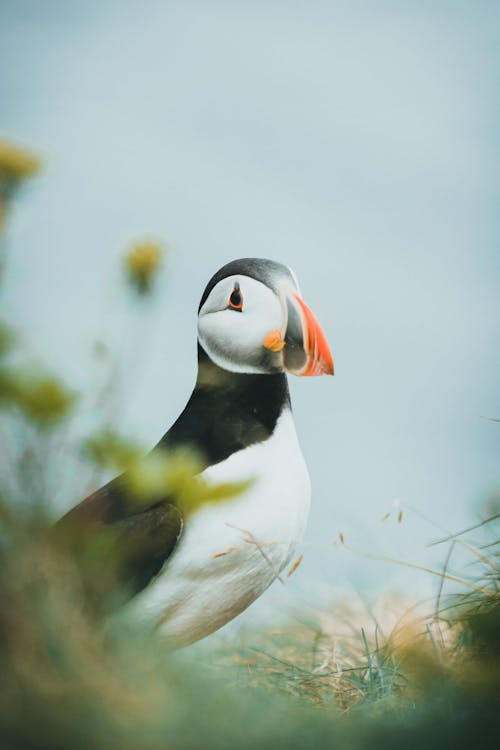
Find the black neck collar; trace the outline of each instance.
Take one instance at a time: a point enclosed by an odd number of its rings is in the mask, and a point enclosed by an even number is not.
[[[204,458],[206,467],[220,462],[236,452],[270,437],[283,410],[290,407],[288,384],[285,373],[269,375],[232,373],[217,367],[198,343],[198,376],[194,390],[185,408],[170,430],[164,435],[157,447],[164,449],[171,449],[182,446],[191,447]]]

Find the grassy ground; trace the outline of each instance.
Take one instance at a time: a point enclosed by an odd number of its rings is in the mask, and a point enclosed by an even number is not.
[[[480,529],[449,542],[467,545],[482,571],[451,599],[443,599],[437,612],[434,605],[394,617],[389,632],[376,616],[367,617],[346,602],[344,607],[274,630],[248,633],[235,644],[168,653],[161,641],[128,622],[118,621],[113,629],[104,627],[86,597],[80,570],[53,541],[45,523],[30,513],[22,514],[3,505],[1,542],[0,609],[0,748],[133,748],[318,747],[366,748],[389,747],[448,747],[485,746],[486,738],[499,727],[500,651],[500,610],[497,544],[482,540],[479,547],[467,540]],[[396,610],[396,603],[380,602],[379,611]]]

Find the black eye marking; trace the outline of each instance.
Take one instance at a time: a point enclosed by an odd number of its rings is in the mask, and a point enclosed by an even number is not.
[[[241,313],[243,309],[243,297],[240,290],[240,286],[238,282],[235,282],[234,287],[229,299],[228,309],[232,309]]]

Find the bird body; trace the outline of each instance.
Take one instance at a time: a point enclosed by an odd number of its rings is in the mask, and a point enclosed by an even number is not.
[[[248,490],[234,501],[204,505],[191,516],[172,556],[164,570],[133,603],[134,610],[148,621],[158,623],[162,633],[178,645],[186,645],[217,630],[244,610],[268,588],[290,562],[303,535],[309,511],[310,497],[309,475],[299,445],[291,412],[287,404],[280,416],[271,436],[266,440],[234,453],[227,459],[206,469],[201,476],[211,483],[235,482],[250,478],[252,483]]]
[[[295,275],[285,265],[262,259],[244,259],[228,263],[213,276],[203,293],[198,314],[198,375],[195,388],[183,412],[152,452],[164,455],[186,448],[201,458],[201,477],[209,483],[250,482],[245,492],[224,502],[206,504],[185,517],[176,497],[168,493],[139,509],[131,507],[126,473],[115,479],[74,507],[58,524],[62,531],[90,525],[114,529],[126,552],[119,564],[119,581],[132,597],[129,607],[160,630],[176,646],[184,646],[210,634],[238,615],[266,590],[290,562],[305,529],[310,501],[309,475],[299,446],[292,414],[286,372],[301,375],[333,374],[333,360],[322,329],[300,296]]]

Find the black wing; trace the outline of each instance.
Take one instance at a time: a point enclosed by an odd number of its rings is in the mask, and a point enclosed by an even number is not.
[[[132,502],[127,488],[126,475],[122,475],[107,484],[82,501],[55,524],[54,531],[57,539],[76,562],[88,598],[99,610],[111,608],[140,592],[158,574],[173,551],[181,534],[183,525],[182,516],[171,497],[137,508],[137,502]]]

